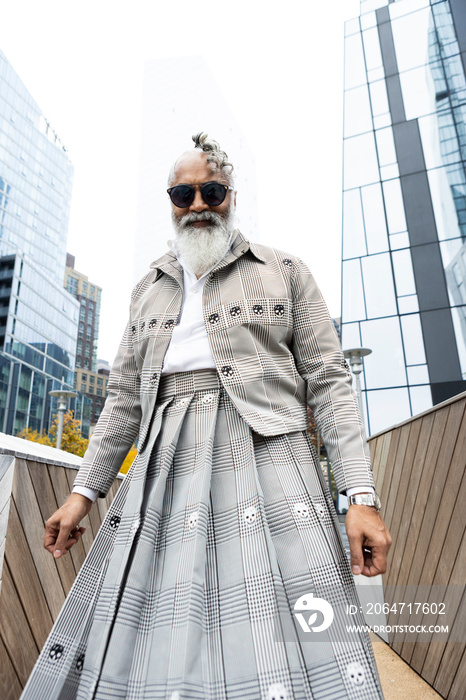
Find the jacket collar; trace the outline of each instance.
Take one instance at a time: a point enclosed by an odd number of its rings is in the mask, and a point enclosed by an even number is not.
[[[265,263],[265,259],[259,252],[258,247],[251,243],[238,231],[231,247],[227,254],[218,263],[212,270],[213,272],[223,268],[235,261],[249,250],[259,261]],[[182,285],[183,277],[183,269],[175,254],[171,250],[164,255],[151,263],[150,268],[155,270],[154,282],[164,273],[168,274]]]

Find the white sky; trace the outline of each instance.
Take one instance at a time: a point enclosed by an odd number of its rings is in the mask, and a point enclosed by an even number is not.
[[[311,266],[333,316],[340,315],[342,103],[343,93],[343,21],[359,14],[359,0],[255,0],[238,0],[228,3],[209,0],[124,0],[40,0],[16,0],[2,4],[0,20],[0,47],[70,153],[75,170],[67,251],[76,256],[76,268],[103,288],[99,356],[112,362],[126,321],[132,278],[133,235],[135,229],[143,71],[144,59],[203,54],[256,158],[260,240],[300,256]]]

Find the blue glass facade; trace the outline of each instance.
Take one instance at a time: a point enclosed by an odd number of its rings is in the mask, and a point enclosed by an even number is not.
[[[79,302],[62,287],[66,260],[66,242],[73,169],[65,149],[16,73],[0,50],[0,430],[14,434],[26,426],[39,430],[48,429],[53,409],[48,394],[50,390],[60,388],[73,389],[74,373],[79,316]]]
[[[362,0],[360,17],[347,22],[345,30],[345,66],[342,291],[342,347],[370,347],[372,354],[364,358],[363,397],[369,433],[374,433],[419,412],[466,389],[466,76],[466,4],[461,0]]]

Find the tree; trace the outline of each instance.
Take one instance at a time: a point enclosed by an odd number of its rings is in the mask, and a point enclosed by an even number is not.
[[[73,411],[69,410],[64,414],[63,423],[63,430],[61,442],[61,449],[68,452],[82,457],[86,451],[89,441],[81,435],[80,425],[80,421],[73,418]],[[52,440],[52,444],[56,446],[56,439],[58,430],[59,418],[60,417],[56,416],[50,429],[50,436]]]
[[[73,419],[73,410],[69,410],[64,414],[63,425],[63,430],[61,444],[61,449],[68,452],[79,456],[83,456],[87,448],[89,440],[82,437],[80,430],[80,421]],[[26,428],[19,432],[17,436],[18,437],[38,443],[50,446],[55,446],[58,429],[59,417],[56,416],[48,434],[44,432],[40,433],[36,430]]]
[[[28,440],[36,443],[43,444],[49,446],[53,446],[53,444],[49,437],[45,431],[41,433],[28,427],[21,430],[16,436],[16,437]]]

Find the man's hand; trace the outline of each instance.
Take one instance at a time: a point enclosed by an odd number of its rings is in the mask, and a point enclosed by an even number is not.
[[[48,520],[46,524],[44,539],[44,547],[57,559],[68,551],[77,542],[79,538],[85,531],[85,527],[79,527],[79,523],[89,512],[92,506],[93,501],[80,494],[76,493],[72,493],[68,498],[62,507],[57,510]]]
[[[380,515],[373,507],[364,505],[350,505],[346,515],[345,524],[350,547],[351,563],[353,574],[357,575],[361,573],[365,576],[370,577],[384,573],[386,569],[387,555],[392,542],[390,534]]]

